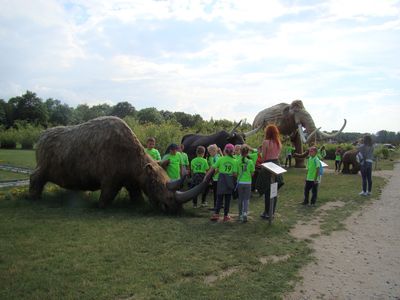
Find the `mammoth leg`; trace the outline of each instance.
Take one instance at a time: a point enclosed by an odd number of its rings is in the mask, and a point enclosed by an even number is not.
[[[39,199],[42,193],[44,187],[47,182],[47,180],[44,175],[40,170],[41,169],[37,169],[31,174],[30,179],[29,194],[32,199]]]
[[[141,189],[137,186],[133,184],[129,184],[131,185],[126,185],[125,187],[129,193],[130,199],[132,202],[135,201],[142,201],[144,200],[143,195]]]
[[[303,145],[299,133],[297,132],[291,139],[292,143],[295,148],[295,153],[302,154],[303,152]],[[295,167],[298,168],[303,168],[305,167],[304,162],[304,158],[301,158],[295,157]]]
[[[104,208],[110,204],[114,199],[118,193],[120,189],[121,188],[117,186],[112,184],[102,184],[101,192],[99,202],[99,206],[100,208]]]

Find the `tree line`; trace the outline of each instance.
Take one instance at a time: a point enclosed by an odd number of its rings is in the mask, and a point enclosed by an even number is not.
[[[31,91],[26,91],[23,95],[13,97],[6,101],[0,98],[0,127],[4,129],[19,127],[23,124],[46,128],[61,125],[69,125],[78,124],[97,117],[110,115],[122,118],[133,118],[140,124],[155,124],[159,125],[166,122],[174,124],[175,123],[185,129],[190,129],[195,132],[208,133],[214,132],[221,129],[230,130],[234,125],[234,121],[224,119],[220,120],[205,120],[198,114],[193,115],[182,112],[174,112],[162,110],[158,110],[153,107],[138,110],[127,101],[120,102],[115,105],[111,106],[105,103],[91,106],[84,104],[79,104],[74,108],[56,99],[51,98],[43,100]],[[382,143],[400,144],[400,132],[394,132],[381,130],[373,135],[375,142]],[[364,133],[350,132],[346,132],[339,135],[336,140],[340,143],[351,143],[362,137]],[[243,122],[240,130],[248,130],[252,127],[248,122]]]

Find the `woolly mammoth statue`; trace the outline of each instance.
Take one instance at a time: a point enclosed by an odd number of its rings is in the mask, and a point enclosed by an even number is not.
[[[183,204],[202,192],[207,183],[203,183],[185,192],[178,191],[181,181],[169,181],[165,171],[147,154],[136,136],[124,121],[116,117],[101,117],[78,125],[72,126],[50,128],[43,132],[39,139],[37,150],[37,166],[30,178],[30,194],[32,198],[39,198],[42,193],[44,185],[49,181],[67,189],[78,190],[101,190],[99,206],[104,207],[111,203],[119,191],[123,186],[127,189],[132,200],[142,197],[142,191],[146,194],[149,200],[155,207],[159,207],[167,212],[175,212],[181,209]]]
[[[295,148],[296,153],[303,153],[303,143],[310,143],[313,137],[317,139],[332,138],[340,134],[346,125],[346,119],[341,129],[333,134],[329,134],[319,131],[320,128],[317,128],[311,116],[305,108],[301,100],[294,100],[291,104],[281,103],[263,110],[257,114],[253,122],[253,129],[256,131],[270,124],[274,124],[279,128],[281,135],[285,135],[290,137],[292,143]],[[304,167],[304,158],[296,158],[296,167]],[[303,130],[305,127],[305,133]]]
[[[345,174],[357,174],[360,169],[360,164],[357,162],[356,157],[356,156],[358,152],[359,151],[356,149],[351,150],[347,151],[343,154],[342,160],[343,166],[342,173]]]

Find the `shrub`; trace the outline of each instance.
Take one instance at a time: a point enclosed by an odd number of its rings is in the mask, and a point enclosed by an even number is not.
[[[144,147],[146,147],[147,137],[155,137],[156,141],[156,147],[159,151],[162,157],[165,150],[169,144],[173,143],[180,144],[182,138],[186,133],[182,130],[182,126],[174,120],[171,120],[157,124],[151,123],[141,124],[135,119],[131,117],[128,117],[124,119],[128,125],[132,130],[138,138]]]
[[[22,128],[20,127],[18,131],[19,132],[19,136],[18,141],[21,145],[22,149],[33,149],[34,144],[35,144],[38,139],[42,129],[41,127],[35,127],[30,124],[26,125]]]
[[[15,149],[18,141],[18,131],[12,128],[0,132],[0,147],[6,149]]]

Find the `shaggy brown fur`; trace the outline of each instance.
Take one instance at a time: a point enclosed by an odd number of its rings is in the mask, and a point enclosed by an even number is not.
[[[356,157],[356,156],[358,152],[359,151],[356,149],[351,150],[347,151],[343,154],[342,160],[343,166],[342,173],[347,174],[357,174],[360,169],[360,164],[357,162]]]
[[[116,117],[101,117],[79,125],[53,128],[47,130],[40,136],[36,154],[37,166],[30,178],[30,193],[33,198],[39,198],[46,182],[52,182],[64,188],[76,190],[101,190],[100,201],[100,206],[104,207],[112,201],[123,186],[129,191],[130,197],[134,198],[141,195],[142,190],[153,204],[169,211],[175,211],[182,205],[175,201],[175,192],[168,190],[167,186],[168,178],[164,170],[146,154],[143,147],[133,132],[124,121]]]

